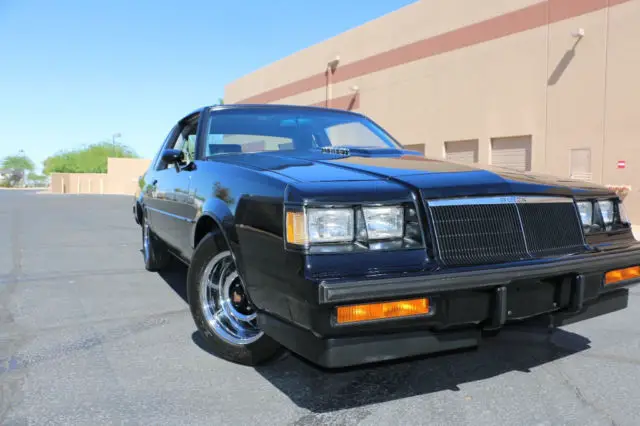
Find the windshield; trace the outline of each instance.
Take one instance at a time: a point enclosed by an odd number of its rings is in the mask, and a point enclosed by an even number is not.
[[[255,108],[255,110],[239,109],[216,111],[211,114],[206,145],[206,157],[226,153],[278,151],[292,150],[303,151],[315,150],[331,147],[348,147],[386,149],[403,149],[385,131],[366,118],[358,115],[334,111],[308,110],[300,109],[284,111],[273,111]]]

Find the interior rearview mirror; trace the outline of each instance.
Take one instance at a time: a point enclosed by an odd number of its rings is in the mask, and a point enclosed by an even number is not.
[[[184,154],[183,151],[174,149],[164,149],[161,158],[164,163],[169,164],[174,164],[183,162],[184,158]]]

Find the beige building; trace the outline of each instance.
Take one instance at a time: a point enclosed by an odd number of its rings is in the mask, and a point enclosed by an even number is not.
[[[107,169],[107,173],[52,173],[50,183],[50,191],[54,193],[85,194],[128,194],[133,195],[138,187],[139,177],[145,173],[151,162],[149,159],[115,158],[108,158]]]
[[[427,156],[466,162],[479,162],[570,177],[611,185],[628,185],[632,187],[626,201],[632,220],[640,223],[640,96],[640,0],[420,0],[403,8],[287,57],[230,83],[225,90],[225,102],[230,103],[273,103],[319,105],[356,110],[371,117],[397,137],[403,144],[424,149]]]

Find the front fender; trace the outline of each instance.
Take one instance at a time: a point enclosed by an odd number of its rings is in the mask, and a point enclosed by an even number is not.
[[[213,219],[223,235],[228,246],[233,250],[233,248],[238,242],[237,234],[235,230],[235,221],[234,216],[226,203],[217,198],[211,198],[205,202],[195,219],[195,226],[192,227],[190,239],[192,248],[195,249],[196,233],[198,226],[202,220]]]
[[[234,215],[226,203],[217,198],[212,198],[204,203],[201,211],[196,218],[195,224],[192,228],[191,235],[191,245],[195,250],[197,233],[199,232],[199,227],[204,226],[211,226],[211,223],[206,224],[201,222],[213,220],[220,232],[226,244],[235,260],[238,271],[243,278],[246,276],[245,263],[243,257],[243,252],[240,247],[238,235],[235,227],[236,223]]]

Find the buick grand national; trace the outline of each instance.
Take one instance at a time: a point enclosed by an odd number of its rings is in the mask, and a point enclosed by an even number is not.
[[[324,367],[342,367],[474,346],[512,323],[543,320],[553,327],[598,316],[627,307],[629,286],[640,279],[640,244],[634,239],[622,202],[607,188],[594,184],[485,166],[451,163],[408,150],[372,120],[358,113],[314,107],[259,105],[227,105],[202,108],[182,118],[169,133],[147,172],[140,179],[140,192],[134,197],[133,214],[141,229],[145,268],[154,272],[166,267],[172,256],[189,265],[186,280],[188,302],[197,328],[212,351],[224,359],[252,366],[265,361],[286,348]]]

